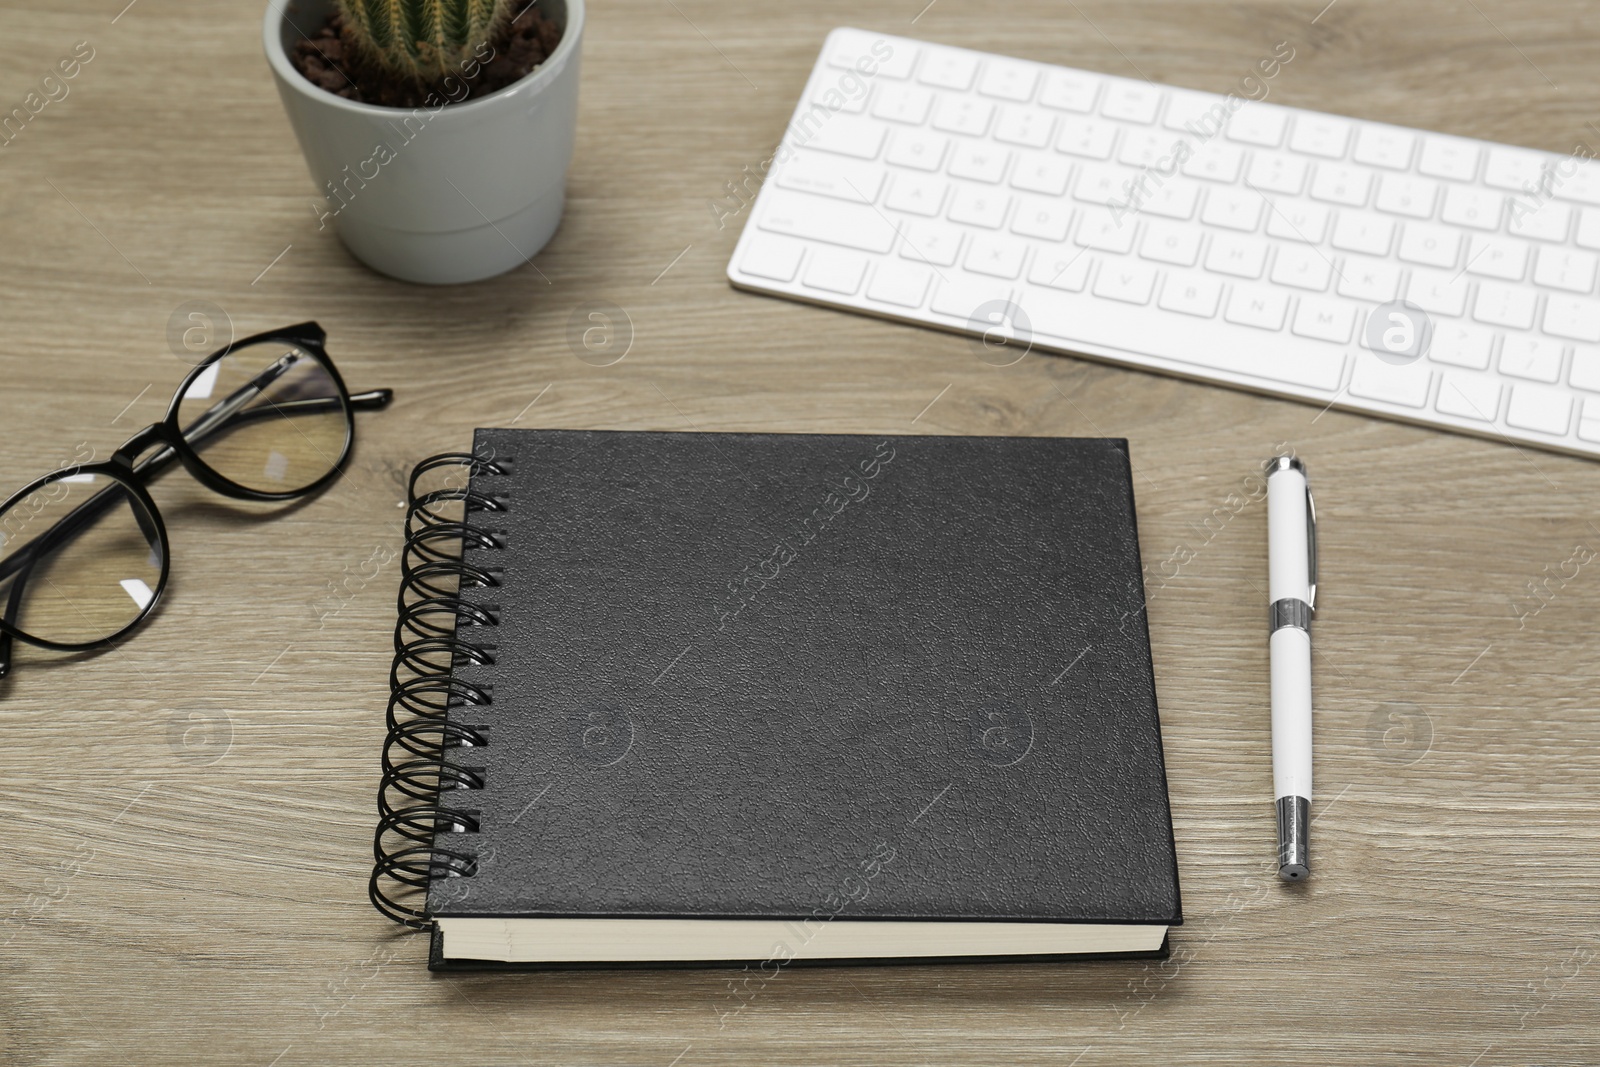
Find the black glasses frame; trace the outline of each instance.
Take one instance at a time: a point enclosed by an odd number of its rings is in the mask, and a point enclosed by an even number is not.
[[[392,402],[392,390],[384,388],[351,395],[324,347],[326,332],[315,321],[257,334],[233,342],[206,357],[187,374],[179,386],[164,419],[139,431],[118,447],[107,461],[61,468],[32,481],[0,504],[0,516],[49,484],[72,475],[104,476],[133,497],[148,516],[147,538],[152,534],[162,553],[159,584],[138,615],[115,633],[88,642],[66,643],[31,636],[8,621],[15,614],[27,584],[19,580],[0,599],[0,678],[9,673],[13,640],[65,653],[107,648],[143,623],[159,604],[170,573],[170,546],[165,524],[146,485],[177,461],[206,488],[230,497],[265,502],[283,502],[314,495],[340,477],[354,444],[355,411],[380,409]],[[255,409],[230,411],[225,407],[240,394],[223,399],[185,433],[178,420],[188,389],[207,369],[235,351],[252,345],[279,342],[297,347],[313,357],[327,371],[338,390],[337,399],[346,418],[346,433],[341,452],[327,473],[302,488],[281,492],[266,492],[227,479],[205,463],[194,446],[238,416],[250,418],[282,415],[285,408],[325,405],[333,398],[295,400]],[[14,556],[27,558],[7,569],[8,559],[0,559],[0,582],[37,556],[34,547],[70,537],[114,502],[110,485],[89,498]],[[138,459],[153,447],[158,450],[142,459]]]

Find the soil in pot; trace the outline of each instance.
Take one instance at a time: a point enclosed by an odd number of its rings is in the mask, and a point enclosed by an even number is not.
[[[463,96],[459,87],[447,94],[438,86],[395,81],[374,67],[359,61],[339,13],[333,12],[313,38],[298,40],[290,60],[308,81],[341,97],[363,103],[400,108],[417,108],[446,97],[458,103],[493,93],[519,81],[547,59],[561,39],[561,29],[532,4],[513,21],[504,39],[491,42],[495,56],[471,78],[460,76],[468,91]]]

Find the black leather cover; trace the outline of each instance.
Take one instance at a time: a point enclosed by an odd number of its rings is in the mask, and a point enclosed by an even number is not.
[[[502,587],[472,597],[498,610],[495,663],[456,671],[492,691],[492,706],[455,708],[451,716],[487,730],[487,747],[454,750],[453,761],[482,770],[484,788],[446,803],[480,812],[480,833],[442,835],[438,843],[478,857],[475,876],[434,880],[428,906],[434,916],[813,917],[1180,924],[1181,910],[1146,621],[1127,442],[1116,439],[731,434],[479,430],[475,450],[511,467],[509,474],[474,478],[473,489],[508,501],[506,513],[475,512],[474,523],[504,530],[504,549],[468,549],[470,562],[503,569]]]

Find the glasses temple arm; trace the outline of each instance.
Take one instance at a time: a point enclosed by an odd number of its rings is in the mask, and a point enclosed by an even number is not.
[[[238,423],[229,423],[229,419],[240,421],[280,414],[298,414],[322,408],[337,407],[341,403],[337,397],[322,397],[271,403],[255,409],[241,410],[244,404],[255,398],[267,382],[264,374],[209,409],[182,434],[191,445],[198,444],[219,430]],[[352,410],[372,410],[384,408],[393,400],[393,390],[384,388],[348,396]],[[142,472],[149,466],[163,467],[171,458],[171,449],[164,449],[136,467],[136,471]]]
[[[361,410],[374,410],[386,407],[393,399],[393,389],[381,388],[351,395],[349,399],[351,408]]]
[[[8,623],[15,624],[27,576],[26,572],[18,577],[8,594],[4,617]],[[10,632],[0,633],[0,678],[6,677],[10,670],[14,640]]]
[[[126,494],[128,490],[114,482],[90,497],[56,522],[23,548],[0,561],[0,583],[20,570],[32,567],[38,559],[52,551],[118,502],[118,493]],[[159,538],[155,527],[143,509],[129,504],[142,533],[150,543],[157,544]],[[19,578],[12,590],[14,598],[23,583],[23,578]],[[14,607],[8,607],[8,621]]]
[[[299,357],[291,353],[280,358],[250,381],[237,389],[201,414],[190,426],[182,430],[186,440],[197,441],[208,435],[257,396],[273,381],[280,377],[292,367]]]
[[[197,444],[225,427],[228,416],[239,416],[242,420],[338,405],[338,397],[311,399],[274,404],[247,411],[237,411],[238,407],[256,395],[271,379],[265,373],[211,408],[183,437],[191,444]],[[60,541],[73,535],[115,502],[116,485],[101,490],[58,521],[24,549],[0,561],[0,581],[33,563],[42,553],[53,550]],[[162,472],[176,460],[178,454],[169,446],[164,446],[134,466],[134,472],[148,479]],[[377,389],[349,397],[352,408],[373,409],[385,407],[393,400],[391,389]],[[148,520],[135,508],[137,518],[145,535],[154,541],[154,529],[145,529]],[[0,663],[4,662],[5,642],[0,640]],[[14,590],[22,588],[20,579]],[[279,369],[271,377],[282,373]]]

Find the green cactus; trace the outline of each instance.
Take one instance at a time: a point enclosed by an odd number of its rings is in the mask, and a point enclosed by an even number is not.
[[[337,0],[347,30],[362,58],[396,77],[423,84],[433,84],[452,74],[460,75],[465,64],[484,43],[495,41],[510,23],[512,0]]]

